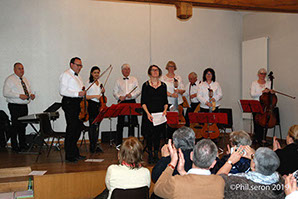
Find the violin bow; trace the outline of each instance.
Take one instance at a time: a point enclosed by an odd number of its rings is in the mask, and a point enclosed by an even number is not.
[[[112,65],[110,65],[98,78],[98,79],[97,78],[96,80],[92,82],[92,84],[90,84],[90,86],[85,90],[87,91],[91,88],[94,83],[98,81],[97,80],[100,79],[109,69],[112,69]],[[111,72],[111,71],[110,70],[110,72]],[[109,74],[110,74],[110,73],[109,72]]]

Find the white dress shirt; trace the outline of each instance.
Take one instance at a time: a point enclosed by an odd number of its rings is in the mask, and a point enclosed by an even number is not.
[[[98,79],[98,83],[99,83],[98,85],[95,83],[91,86],[87,92],[86,96],[87,95],[100,95],[101,97],[101,89],[100,87],[101,83]],[[95,102],[99,103],[99,99],[97,98],[92,98],[91,100]],[[89,86],[86,87],[86,89],[93,83],[89,83],[89,81],[85,84]]]
[[[190,95],[197,94],[198,92],[200,81],[196,81],[195,84],[196,85],[192,85],[191,86],[190,81],[185,88],[185,93],[183,94],[186,98],[190,106],[191,103],[199,103],[199,99],[196,97],[195,97],[191,99],[190,100]]]
[[[128,100],[135,99],[139,96],[141,92],[139,88],[138,80],[134,77],[132,76],[128,76],[127,79],[123,79],[126,77],[123,77],[117,80],[114,87],[113,91],[113,95],[117,101],[118,99],[119,101],[120,96],[124,96],[129,93],[137,86],[137,88],[131,93],[132,97],[131,98],[127,98],[124,100]]]
[[[264,84],[259,84],[257,80],[255,81],[253,81],[250,88],[250,93],[251,97],[255,100],[259,100],[259,98],[262,94],[262,91],[266,88],[270,89],[271,85],[271,81],[266,81],[266,83]]]
[[[112,191],[116,188],[126,189],[143,187],[144,186],[148,186],[148,188],[150,188],[151,178],[150,171],[146,168],[143,167],[139,168],[131,169],[127,166],[121,165],[110,165],[107,170],[106,176],[105,179],[106,186],[109,191],[109,194],[108,199],[111,197]]]
[[[189,174],[204,175],[211,175],[211,174],[210,170],[204,169],[194,168],[192,168],[186,173]]]
[[[181,76],[177,75],[173,78],[170,78],[165,75],[163,76],[162,76],[160,80],[164,82],[167,86],[167,91],[171,93],[174,93],[174,78],[177,80],[178,80],[178,89],[183,90],[185,90],[183,82]],[[175,103],[176,98],[168,96],[168,103],[174,105],[172,104],[176,104]],[[182,103],[183,103],[182,95],[178,94],[178,105]]]
[[[8,103],[24,104],[28,104],[31,100],[22,100],[20,97],[19,98],[20,94],[25,94],[23,87],[21,83],[21,79],[15,74],[11,74],[13,75],[8,76],[5,81],[4,83],[3,90],[3,95]],[[29,82],[26,77],[22,77],[23,80],[26,85],[26,86],[30,96],[31,93],[31,90]]]
[[[81,77],[79,76],[81,75],[76,76],[74,71],[70,68],[71,69],[68,69],[61,74],[59,82],[60,84],[60,94],[61,96],[72,97],[80,97],[79,94],[80,90],[81,92],[84,85]]]
[[[208,88],[212,89],[213,91],[213,98],[215,99],[216,103],[216,107],[220,106],[220,101],[222,98],[223,97],[222,90],[218,82],[213,82],[213,81],[209,84],[206,82],[202,82],[199,86],[199,90],[197,96],[200,102],[200,107],[205,109],[209,109],[209,108],[205,103],[209,102],[209,92]]]

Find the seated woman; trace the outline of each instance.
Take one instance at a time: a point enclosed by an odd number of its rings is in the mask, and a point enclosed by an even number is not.
[[[244,131],[235,131],[230,134],[230,139],[231,149],[228,144],[228,154],[223,156],[222,158],[217,160],[215,167],[210,171],[215,174],[226,162],[230,157],[232,153],[233,153],[241,146],[246,146],[246,145],[250,146],[252,143],[252,141],[249,135],[249,134]],[[249,171],[250,169],[250,159],[244,158],[246,157],[241,157],[241,159],[231,168],[230,173],[234,174],[239,173],[245,173]]]
[[[110,165],[107,170],[105,181],[107,189],[109,190],[109,194],[108,199],[111,199],[112,192],[115,188],[126,189],[137,188],[141,187],[146,186],[150,187],[150,182],[151,180],[150,175],[150,171],[146,168],[143,167],[143,146],[136,137],[130,137],[126,140],[125,140],[121,146],[118,156],[119,164],[117,165]]]
[[[279,158],[280,160],[280,165],[278,169],[276,170],[282,175],[289,175],[287,174],[292,173],[297,170],[298,170],[298,125],[294,125],[289,129],[286,141],[287,146],[282,149],[279,143],[275,137],[274,136],[273,149]]]
[[[255,155],[253,150],[248,146],[241,146],[237,151],[233,153],[223,167],[216,173],[221,175],[225,181],[225,198],[233,199],[234,198],[265,198],[284,199],[285,196],[283,188],[284,186],[284,180],[279,175],[276,171],[279,166],[280,161],[278,157],[274,151],[270,149],[265,147],[261,147],[256,150]],[[229,174],[231,167],[239,161],[241,157],[251,158],[251,171],[247,173]]]

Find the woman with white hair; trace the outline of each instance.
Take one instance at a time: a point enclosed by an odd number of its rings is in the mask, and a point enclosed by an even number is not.
[[[246,147],[240,146],[237,152],[233,153],[223,167],[216,173],[221,175],[225,181],[225,198],[233,199],[236,198],[259,198],[263,199],[268,198],[282,199],[285,197],[284,190],[284,181],[276,171],[279,166],[280,162],[278,157],[274,151],[266,147],[260,147],[253,155],[253,150],[247,146]],[[232,167],[234,165],[239,161],[241,157],[251,158],[251,171],[247,173],[243,173],[233,174],[227,175]]]
[[[228,144],[228,154],[223,156],[221,159],[218,159],[216,164],[212,170],[211,171],[212,173],[216,173],[226,162],[230,158],[231,154],[237,151],[237,148],[238,150],[240,146],[250,146],[252,143],[251,139],[248,133],[242,130],[241,131],[237,131],[230,133],[230,147]],[[229,173],[235,174],[238,173],[248,173],[246,172],[250,171],[250,159],[249,159],[245,157],[241,157],[241,159],[235,164],[234,164]]]
[[[250,93],[251,97],[255,100],[259,100],[260,96],[264,93],[266,93],[270,92],[271,83],[270,81],[266,81],[267,70],[263,68],[259,69],[257,74],[258,76],[258,80],[253,81],[250,88]],[[263,143],[267,142],[262,138],[267,136],[265,135],[264,137],[264,127],[263,127],[256,123],[255,118],[256,114],[254,113],[253,112],[254,130],[254,142],[259,143]]]

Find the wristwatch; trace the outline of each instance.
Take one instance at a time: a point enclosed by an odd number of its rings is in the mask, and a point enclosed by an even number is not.
[[[232,166],[234,166],[234,165],[231,160],[228,160],[227,163],[228,163]]]

